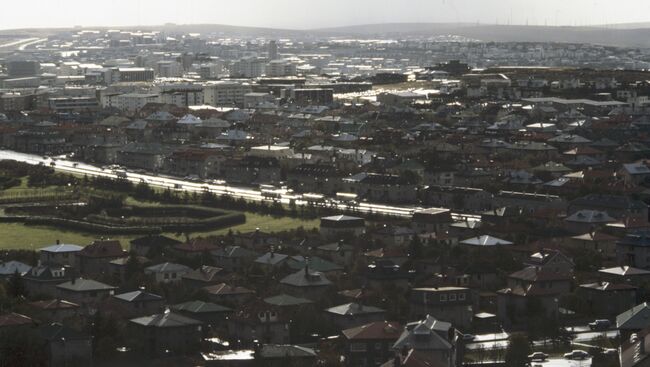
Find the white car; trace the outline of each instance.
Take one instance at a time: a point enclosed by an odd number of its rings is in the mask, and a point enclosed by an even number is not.
[[[588,353],[582,350],[574,350],[572,351],[564,354],[564,358],[566,359],[575,360],[581,360],[589,358],[590,356]]]
[[[618,356],[618,351],[617,349],[609,348],[611,349],[607,349],[603,350],[602,354],[608,356]]]
[[[463,334],[462,336],[462,340],[467,341],[472,341],[474,340],[476,336],[471,334]]]

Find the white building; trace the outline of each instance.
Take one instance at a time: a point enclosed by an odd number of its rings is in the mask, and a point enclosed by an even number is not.
[[[252,92],[252,88],[250,84],[237,82],[220,81],[205,85],[203,90],[204,98],[204,104],[216,107],[225,106],[230,106],[235,105],[240,106],[244,105],[245,95]]]

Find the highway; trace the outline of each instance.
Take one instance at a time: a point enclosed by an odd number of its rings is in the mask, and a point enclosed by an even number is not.
[[[222,181],[209,181],[202,182],[175,177],[150,173],[136,172],[121,168],[115,169],[109,169],[71,160],[64,156],[54,157],[46,157],[6,150],[0,150],[0,160],[13,160],[35,165],[43,165],[50,166],[58,171],[73,174],[86,175],[90,177],[124,178],[134,183],[144,182],[153,187],[162,188],[168,188],[173,190],[200,193],[208,191],[215,194],[229,196],[259,202],[278,202],[288,206],[292,201],[297,206],[307,206],[311,205],[325,207],[343,211],[352,209],[360,213],[370,213],[398,217],[409,217],[417,210],[423,208],[412,206],[394,206],[365,202],[351,203],[320,195],[304,195],[294,194],[288,190],[274,190],[277,194],[272,199],[268,194],[257,188],[235,186]]]

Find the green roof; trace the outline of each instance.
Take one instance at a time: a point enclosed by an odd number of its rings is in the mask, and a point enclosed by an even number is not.
[[[281,294],[276,296],[265,298],[263,302],[276,306],[295,306],[313,303],[312,301],[304,298],[296,297],[289,295],[285,294]]]

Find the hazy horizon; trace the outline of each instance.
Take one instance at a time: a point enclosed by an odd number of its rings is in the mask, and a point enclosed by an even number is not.
[[[650,0],[623,0],[616,2],[605,0],[405,0],[398,5],[389,0],[358,0],[354,1],[334,0],[310,4],[304,1],[290,0],[271,2],[267,0],[243,0],[235,4],[208,0],[189,0],[182,2],[166,0],[116,0],[109,2],[90,0],[60,0],[55,3],[50,0],[34,0],[30,2],[13,2],[3,4],[3,11],[0,15],[0,29],[71,27],[75,26],[92,27],[149,26],[168,23],[183,24],[217,24],[302,30],[309,29],[384,23],[464,23],[565,26],[580,26],[650,22]]]

